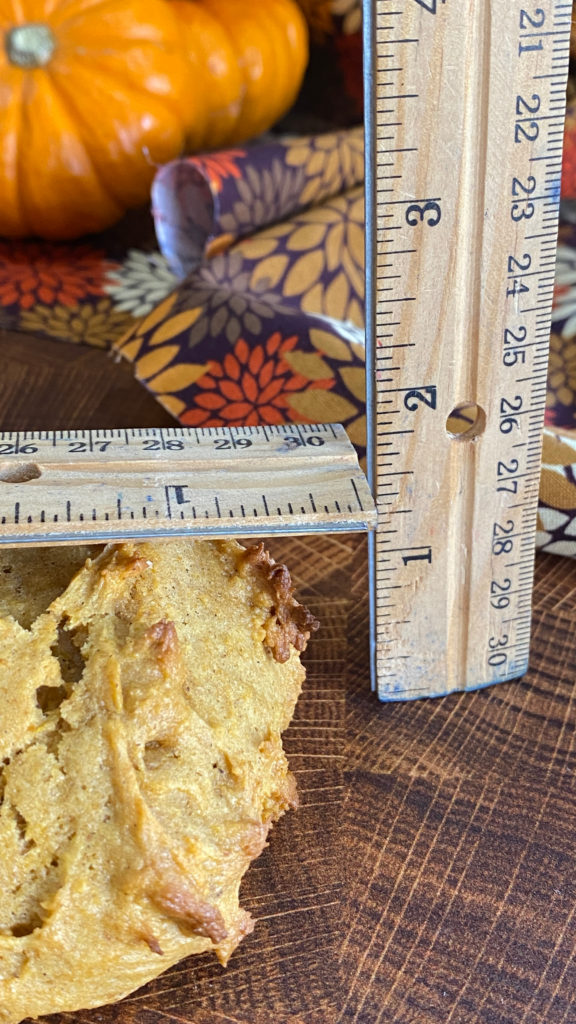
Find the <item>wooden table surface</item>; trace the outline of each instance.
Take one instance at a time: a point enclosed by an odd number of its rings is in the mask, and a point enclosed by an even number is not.
[[[367,586],[365,538],[328,537],[275,541],[271,549],[287,561],[303,598],[323,623],[307,654],[308,680],[285,744],[299,784],[302,808],[284,818],[272,834],[270,846],[247,874],[242,891],[243,902],[258,920],[254,935],[244,942],[225,971],[208,955],[181,964],[118,1006],[51,1017],[52,1024],[98,1022],[125,1024],[389,1024],[576,1024],[576,700],[574,696],[576,562],[545,556],[537,559],[532,668],[523,680],[471,694],[400,705],[380,705],[369,690],[367,647]],[[4,332],[0,337],[0,429],[171,425],[172,420],[132,377],[130,368],[101,352]]]

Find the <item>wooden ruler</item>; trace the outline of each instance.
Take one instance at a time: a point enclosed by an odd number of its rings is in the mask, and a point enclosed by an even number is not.
[[[379,513],[379,527],[372,544],[373,679],[381,699],[406,699],[483,686],[521,676],[528,663],[536,518],[558,212],[571,6],[567,0],[374,0],[365,4],[367,128],[368,319],[371,360],[368,388],[371,423],[370,475]]]
[[[291,425],[266,427],[188,428],[0,433],[0,542],[6,545],[103,542],[147,537],[156,538],[193,534],[200,537],[243,536],[366,530],[375,527],[376,513],[372,495],[344,429],[338,425]]]

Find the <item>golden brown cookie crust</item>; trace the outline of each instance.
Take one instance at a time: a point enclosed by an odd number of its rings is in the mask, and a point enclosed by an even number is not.
[[[299,656],[317,622],[295,601],[287,569],[276,566],[261,547],[248,552],[235,542],[176,540],[163,543],[112,546],[100,551],[62,548],[2,554],[0,569],[0,1024],[16,1024],[25,1017],[90,1007],[117,1000],[185,956],[212,949],[223,963],[254,925],[238,903],[239,883],[251,860],[263,850],[271,823],[297,801],[280,736],[290,721],[304,676]]]

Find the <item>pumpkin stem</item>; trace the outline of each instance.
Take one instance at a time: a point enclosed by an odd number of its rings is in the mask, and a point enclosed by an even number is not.
[[[45,66],[51,59],[56,46],[56,41],[53,33],[48,25],[40,23],[29,23],[10,29],[6,36],[5,47],[8,59],[13,65],[27,69],[31,69]]]

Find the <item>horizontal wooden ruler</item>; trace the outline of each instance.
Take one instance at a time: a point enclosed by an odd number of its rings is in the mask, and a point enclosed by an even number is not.
[[[523,675],[528,665],[536,520],[560,186],[571,3],[552,0],[373,0],[365,4],[367,129],[368,326],[371,360],[368,386],[371,417],[370,477],[379,513],[379,527],[372,544],[373,682],[383,700],[407,699],[480,687]]]
[[[148,537],[154,538],[193,534],[200,537],[241,536],[366,530],[375,526],[376,514],[372,497],[354,449],[340,425],[292,425],[266,427],[188,428],[0,433],[0,543],[7,545],[100,542]]]

